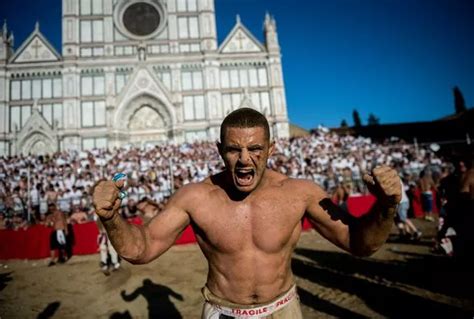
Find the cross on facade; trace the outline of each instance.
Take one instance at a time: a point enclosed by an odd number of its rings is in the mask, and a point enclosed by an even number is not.
[[[38,49],[41,48],[41,44],[40,46],[39,41],[38,38],[32,46],[32,48],[33,48],[35,52],[35,56],[33,57],[38,58]]]
[[[242,44],[243,40],[247,39],[245,38],[247,37],[243,36],[242,32],[239,32],[236,37],[236,41],[237,40],[239,44],[239,48],[240,50],[243,49],[243,45]]]

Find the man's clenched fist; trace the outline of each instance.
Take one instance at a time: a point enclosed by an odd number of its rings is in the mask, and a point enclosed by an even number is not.
[[[102,220],[106,220],[112,218],[118,211],[120,207],[121,201],[119,196],[120,190],[124,183],[123,181],[107,181],[103,180],[105,181],[100,181],[95,185],[93,193],[93,204],[95,208],[96,213]]]
[[[363,179],[367,186],[370,192],[383,204],[387,206],[393,206],[398,205],[400,201],[402,196],[402,191],[400,179],[396,171],[388,166],[378,166],[372,170],[372,175],[364,174]]]

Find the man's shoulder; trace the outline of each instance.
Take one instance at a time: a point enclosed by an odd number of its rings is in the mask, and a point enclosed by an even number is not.
[[[213,191],[214,191],[218,188],[207,180],[207,179],[200,182],[189,183],[180,188],[173,194],[168,203],[166,207],[180,207],[189,213],[193,212],[200,204],[204,203],[208,203],[212,198]]]
[[[183,196],[190,197],[188,196],[197,197],[201,197],[217,189],[218,187],[213,180],[214,176],[210,176],[202,181],[198,182],[189,183],[180,188],[177,192],[178,193],[182,196]]]
[[[272,183],[283,187],[283,189],[288,189],[295,193],[295,191],[302,192],[324,192],[324,190],[317,184],[313,181],[308,179],[294,178],[289,177],[280,173],[273,171],[271,171],[270,175]]]
[[[280,174],[283,177],[279,177],[280,181],[285,185],[293,187],[318,187],[320,186],[313,181],[309,179],[298,178],[294,178],[290,177]]]

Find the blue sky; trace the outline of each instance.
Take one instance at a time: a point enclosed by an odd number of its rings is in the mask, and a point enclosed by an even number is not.
[[[216,14],[219,42],[222,42],[235,23],[235,15],[239,14],[243,23],[263,43],[263,18],[267,11],[276,18],[283,59],[283,68],[290,121],[305,128],[312,128],[320,124],[336,128],[344,118],[352,126],[352,110],[357,108],[364,124],[371,112],[380,118],[381,123],[429,121],[454,113],[452,88],[456,85],[461,89],[468,107],[474,106],[474,1],[468,0],[314,0],[300,1],[278,0],[216,0]],[[0,2],[0,20],[7,19],[9,27],[14,33],[17,48],[33,29],[36,19],[40,22],[42,32],[61,53],[61,0],[9,0]]]

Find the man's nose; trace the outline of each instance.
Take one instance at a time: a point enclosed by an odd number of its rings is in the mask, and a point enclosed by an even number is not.
[[[250,155],[247,149],[242,149],[240,153],[239,160],[240,163],[245,164],[249,163],[250,161]]]

